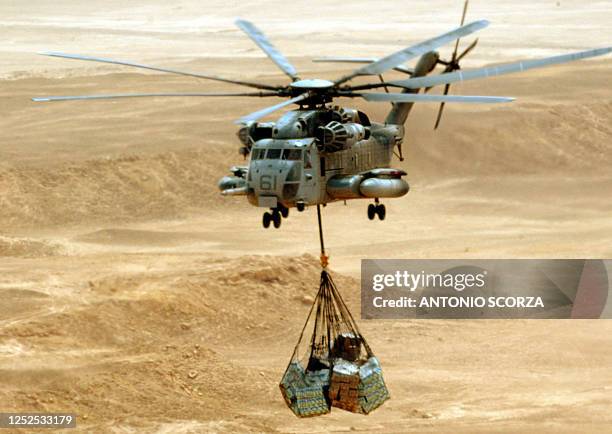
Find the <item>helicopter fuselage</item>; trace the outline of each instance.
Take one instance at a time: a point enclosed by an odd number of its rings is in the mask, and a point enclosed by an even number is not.
[[[233,175],[222,178],[218,183],[223,195],[246,195],[251,204],[275,210],[296,207],[300,210],[309,205],[324,204],[340,200],[374,199],[379,216],[384,219],[384,206],[378,204],[379,198],[394,198],[403,196],[409,192],[409,185],[403,178],[407,173],[390,167],[395,147],[400,151],[404,135],[404,123],[413,106],[413,103],[394,103],[384,123],[371,122],[366,114],[354,109],[339,107],[327,107],[324,98],[318,107],[288,111],[274,123],[248,123],[239,130],[238,137],[244,145],[241,152],[246,156],[250,154],[249,166],[231,168]],[[438,52],[429,52],[421,56],[412,75],[416,77],[426,75],[433,70],[439,58]],[[315,93],[334,84],[324,80],[303,80],[293,83],[294,87]],[[413,93],[419,90],[407,89],[403,92]],[[370,209],[368,216],[374,218]]]
[[[274,124],[269,123],[249,125],[238,136],[251,141],[249,166],[232,168],[233,176],[223,178],[218,185],[225,195],[245,195],[254,206],[274,209],[280,207],[287,208],[329,203],[338,200],[373,199],[404,196],[409,190],[408,184],[401,178],[407,173],[390,168],[394,147],[402,142],[403,136],[403,126],[371,123],[365,114],[353,109],[323,107],[316,109],[301,109],[288,112]]]

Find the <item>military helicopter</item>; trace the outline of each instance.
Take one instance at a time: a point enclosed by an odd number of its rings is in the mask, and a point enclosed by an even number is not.
[[[302,80],[293,66],[255,25],[239,18],[235,23],[291,80],[290,84],[277,86],[151,66],[126,61],[54,52],[39,53],[49,56],[122,65],[222,82],[257,89],[256,92],[230,93],[166,93],[39,97],[33,101],[87,100],[135,97],[280,97],[289,99],[244,116],[235,122],[241,125],[237,135],[242,144],[239,152],[250,161],[247,166],[235,166],[230,169],[231,175],[223,177],[217,184],[224,196],[245,196],[252,205],[267,209],[262,218],[263,226],[279,228],[293,206],[301,212],[308,206],[358,199],[370,200],[367,210],[367,218],[385,220],[386,210],[380,199],[403,197],[409,192],[409,185],[403,178],[407,175],[405,171],[391,167],[394,154],[403,162],[404,124],[415,102],[441,103],[434,128],[439,127],[445,103],[502,103],[514,101],[509,97],[448,95],[451,83],[523,71],[535,68],[603,55],[612,52],[612,47],[584,51],[540,59],[520,61],[497,66],[466,70],[461,69],[460,62],[479,43],[477,38],[458,55],[460,39],[487,27],[490,23],[484,19],[464,25],[468,4],[466,0],[460,26],[456,29],[380,58],[334,57],[314,60],[321,62],[344,62],[365,64],[357,69],[333,81],[315,78]],[[334,98],[363,98],[370,102],[392,102],[392,107],[383,122],[372,122],[364,112],[357,109],[332,105]],[[276,122],[258,122],[263,117],[294,104],[299,108],[284,113]],[[445,62],[435,50],[454,41],[455,45],[450,59]],[[378,82],[356,85],[347,84],[361,75],[378,77]],[[405,79],[386,81],[381,75],[392,70],[408,75]],[[442,95],[431,95],[428,90],[444,84]],[[439,64],[445,67],[440,75],[429,75]],[[413,70],[404,66],[406,62],[419,57]],[[389,92],[389,88],[400,89],[400,92]],[[371,91],[384,88],[384,93]]]

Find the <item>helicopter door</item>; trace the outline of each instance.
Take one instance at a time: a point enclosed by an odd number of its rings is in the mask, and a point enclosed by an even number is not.
[[[306,183],[313,180],[313,168],[311,150],[307,148],[304,152],[304,167],[305,179]]]
[[[319,162],[318,153],[316,152],[316,148],[310,148],[304,149],[304,158],[303,162],[304,168],[304,177],[302,193],[302,197],[305,202],[309,204],[315,204],[319,202],[319,187],[320,183],[319,168]]]

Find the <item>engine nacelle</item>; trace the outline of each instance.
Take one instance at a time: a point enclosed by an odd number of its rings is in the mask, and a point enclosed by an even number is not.
[[[360,190],[360,185],[363,180],[363,175],[353,175],[351,176],[336,176],[329,179],[326,187],[327,193],[335,199],[353,199],[362,197]]]
[[[256,122],[249,122],[241,127],[237,132],[237,136],[241,143],[246,146],[240,148],[240,154],[246,157],[249,153],[253,143],[261,139],[273,137],[272,136],[275,123],[271,122],[262,123]]]
[[[333,177],[329,179],[326,188],[329,195],[335,199],[346,200],[344,199],[368,198],[395,198],[403,196],[408,193],[409,189],[408,183],[402,179],[400,173],[405,175],[405,172],[395,171],[392,169],[375,169],[376,175],[372,177],[372,173]]]
[[[239,188],[246,187],[247,183],[245,179],[241,177],[235,176],[225,176],[219,180],[218,185],[219,189],[223,192],[227,190],[237,189]]]
[[[342,123],[355,123],[359,122],[359,114],[358,110],[354,109],[336,106],[336,107],[332,108],[340,115]]]
[[[341,123],[333,120],[323,127],[319,127],[316,133],[316,137],[318,141],[319,147],[328,152],[333,152],[338,151],[352,147],[354,144],[366,138],[367,134],[366,128],[363,125],[355,123]]]
[[[373,198],[395,198],[403,196],[409,192],[409,186],[407,182],[400,178],[367,178],[360,185],[360,192],[364,197]]]

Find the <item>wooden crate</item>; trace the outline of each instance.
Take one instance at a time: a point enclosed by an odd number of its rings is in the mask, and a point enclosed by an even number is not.
[[[359,392],[360,378],[358,373],[351,375],[343,375],[333,371],[332,374],[328,394],[332,406],[356,413],[361,413],[361,404],[359,398]]]

